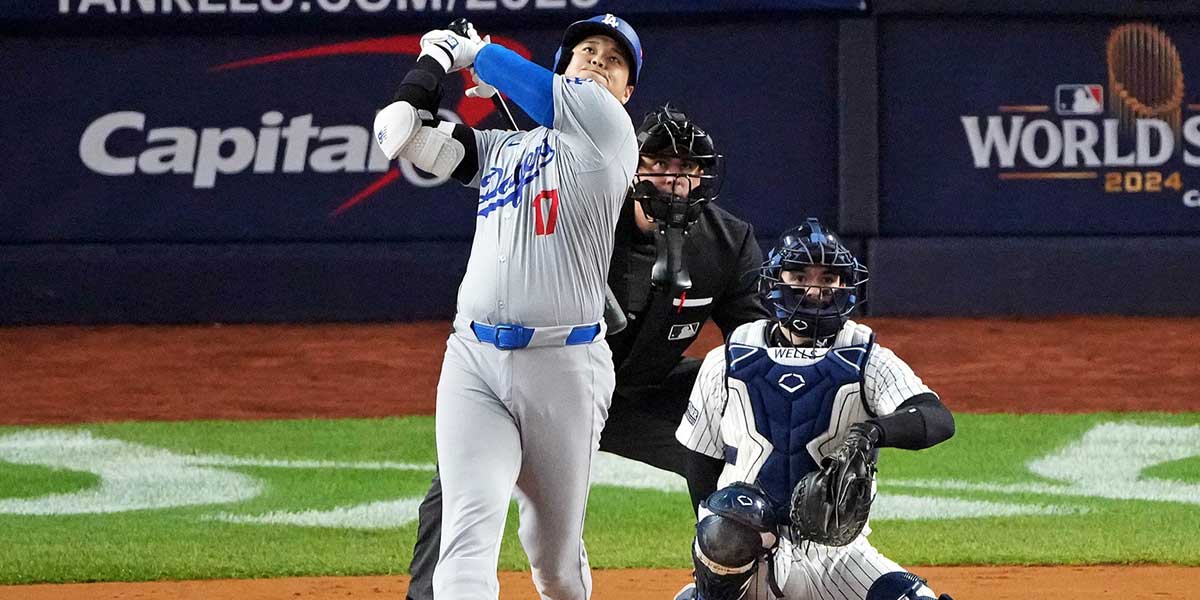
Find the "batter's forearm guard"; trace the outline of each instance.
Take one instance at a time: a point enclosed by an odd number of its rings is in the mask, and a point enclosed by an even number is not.
[[[407,101],[419,110],[424,110],[436,114],[443,95],[441,83],[447,73],[437,60],[430,56],[422,56],[405,76],[392,101]]]

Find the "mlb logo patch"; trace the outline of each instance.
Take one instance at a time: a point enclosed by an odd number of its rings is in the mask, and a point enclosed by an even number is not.
[[[682,324],[672,326],[668,336],[669,340],[673,341],[695,337],[699,332],[701,323],[697,322],[692,323]]]
[[[1103,113],[1104,103],[1103,86],[1099,84],[1061,84],[1055,87],[1055,109],[1057,114],[1066,116],[1079,115],[1098,115]]]

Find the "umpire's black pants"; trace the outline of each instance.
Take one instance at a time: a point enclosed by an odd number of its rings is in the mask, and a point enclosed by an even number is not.
[[[660,385],[623,388],[619,379],[600,442],[601,450],[679,474],[685,477],[689,451],[675,439],[674,435],[685,409],[701,363],[697,359],[684,358]],[[439,555],[442,509],[440,478],[435,474],[429,491],[419,508],[419,523],[410,571],[412,576],[407,595],[408,600],[433,600],[432,579]]]

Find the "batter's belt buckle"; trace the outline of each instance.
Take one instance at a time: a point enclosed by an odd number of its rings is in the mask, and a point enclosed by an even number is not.
[[[495,347],[501,350],[509,350],[523,348],[528,345],[530,336],[524,335],[526,328],[507,324],[502,324],[493,326],[494,336],[494,342]]]
[[[527,347],[532,339],[534,330],[520,325],[510,324],[486,325],[472,321],[471,328],[480,342],[491,344],[501,350],[508,350],[519,349]]]

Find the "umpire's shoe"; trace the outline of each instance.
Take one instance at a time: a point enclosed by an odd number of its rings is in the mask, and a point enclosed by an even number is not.
[[[674,600],[700,600],[697,592],[695,582],[686,584],[674,597]]]

